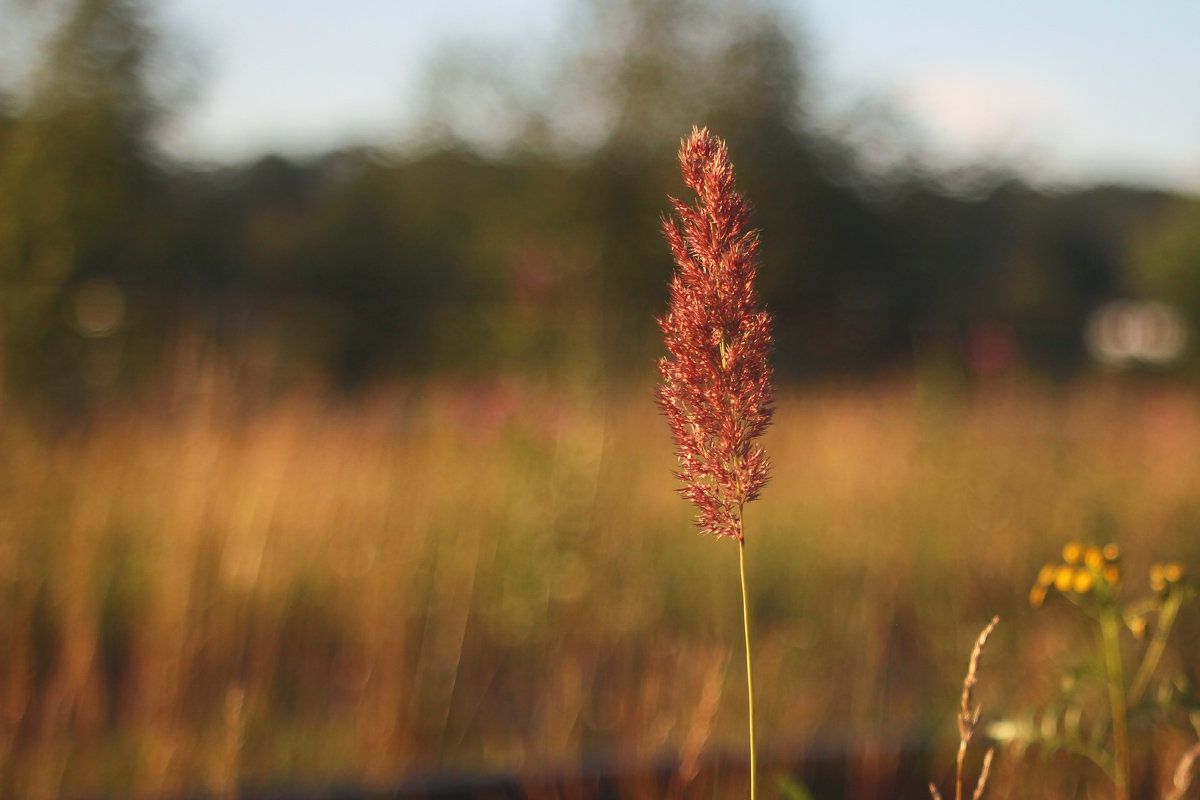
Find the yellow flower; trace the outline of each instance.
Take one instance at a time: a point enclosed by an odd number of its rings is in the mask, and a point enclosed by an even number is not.
[[[1113,564],[1109,564],[1104,568],[1103,573],[1104,578],[1107,583],[1113,586],[1116,586],[1120,582],[1121,574],[1119,566]]]
[[[1162,566],[1162,575],[1167,583],[1178,583],[1183,579],[1184,573],[1182,565],[1177,562],[1171,562]]]
[[[1082,544],[1073,540],[1064,546],[1062,554],[1063,560],[1068,564],[1078,564],[1083,555],[1084,549]]]
[[[1113,543],[1108,543],[1103,550],[1103,555],[1106,561],[1114,562],[1120,559],[1120,550],[1117,544]]]
[[[1055,575],[1057,569],[1056,565],[1050,564],[1046,564],[1039,570],[1037,581],[1037,585],[1043,587],[1048,587],[1054,583]]]
[[[1105,560],[1104,556],[1099,548],[1093,546],[1086,548],[1083,558],[1086,565],[1091,569],[1099,571]]]
[[[1075,571],[1071,566],[1060,566],[1056,572],[1054,580],[1054,586],[1061,592],[1065,592],[1069,590],[1073,584]]]
[[[1036,608],[1041,606],[1045,600],[1047,591],[1047,587],[1039,584],[1034,586],[1031,590],[1029,598],[1029,601],[1032,607]]]
[[[1082,595],[1088,593],[1093,586],[1094,582],[1093,574],[1085,570],[1076,570],[1074,576],[1071,588],[1077,593]]]
[[[1149,576],[1150,585],[1153,591],[1158,592],[1163,592],[1166,588],[1166,582],[1163,565],[1159,564],[1154,564],[1150,567]]]

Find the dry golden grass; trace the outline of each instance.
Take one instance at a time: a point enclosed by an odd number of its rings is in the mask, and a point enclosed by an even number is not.
[[[111,416],[84,430],[46,432],[16,419],[3,420],[0,476],[0,795],[33,797],[110,792],[146,796],[204,788],[227,794],[235,781],[355,779],[383,783],[412,772],[463,768],[538,769],[600,755],[642,758],[744,748],[744,680],[731,668],[715,686],[713,672],[740,633],[738,575],[719,545],[697,548],[687,505],[674,494],[670,436],[646,389],[601,398],[585,390],[501,380],[398,388],[348,405],[306,395],[249,413],[228,398]],[[936,739],[934,751],[954,752],[941,738],[960,676],[961,648],[995,612],[1007,620],[989,650],[988,711],[1036,697],[1045,662],[1062,657],[1073,642],[1023,607],[1036,568],[1068,540],[1120,541],[1131,576],[1160,559],[1200,560],[1200,398],[1190,389],[1092,385],[1063,389],[1010,388],[966,396],[899,381],[780,393],[775,427],[766,436],[775,476],[753,508],[747,559],[753,585],[760,737],[766,754],[831,742],[867,754],[856,788],[863,797],[884,793],[896,774],[890,746]]]

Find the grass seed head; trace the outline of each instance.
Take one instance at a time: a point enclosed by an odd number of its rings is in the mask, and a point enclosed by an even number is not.
[[[671,198],[678,221],[664,218],[663,230],[677,267],[671,281],[668,313],[659,321],[668,353],[660,362],[661,385],[657,394],[660,407],[667,417],[678,449],[680,492],[698,508],[697,526],[708,533],[742,539],[741,513],[744,504],[756,499],[767,481],[770,465],[763,448],[755,442],[770,424],[773,399],[768,355],[772,345],[771,318],[760,305],[754,286],[759,257],[757,232],[745,228],[751,207],[737,190],[725,143],[699,127],[684,140],[678,155],[684,182],[699,197],[695,206]]]

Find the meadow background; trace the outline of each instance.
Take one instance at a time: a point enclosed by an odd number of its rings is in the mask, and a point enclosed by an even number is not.
[[[122,412],[93,427],[47,436],[11,423],[5,430],[3,664],[5,785],[17,795],[167,794],[227,789],[232,781],[323,785],[340,778],[387,786],[404,775],[500,771],[527,774],[676,759],[703,743],[705,755],[738,753],[744,732],[737,575],[731,547],[693,532],[687,506],[674,495],[669,438],[645,391],[493,382],[399,386],[350,404],[297,395],[255,414],[229,405],[226,391],[203,396],[168,416]],[[978,691],[991,717],[1013,716],[1054,698],[1056,671],[1088,647],[1087,631],[1065,607],[1030,610],[1026,598],[1038,569],[1069,539],[1122,543],[1130,584],[1164,553],[1195,564],[1200,410],[1194,389],[1095,382],[1070,388],[1013,386],[968,395],[905,378],[781,391],[777,423],[765,441],[776,463],[771,489],[752,508],[748,554],[764,752],[785,762],[808,753],[846,752],[866,760],[855,768],[856,796],[885,796],[895,784],[902,751],[922,751],[932,775],[946,775],[956,742],[953,720],[967,652],[983,621],[1001,615]],[[1196,622],[1185,617],[1171,664],[1195,662]],[[1002,756],[997,767],[1039,782],[1039,761]],[[1188,738],[1160,743],[1163,761]]]
[[[683,192],[672,157],[679,138],[701,121],[724,137],[763,236],[762,294],[777,319],[778,414],[765,440],[774,478],[748,512],[747,551],[761,741],[772,777],[809,754],[848,754],[847,794],[890,798],[912,764],[942,782],[952,771],[961,676],[978,630],[1000,614],[979,687],[986,719],[1017,714],[1055,698],[1058,674],[1090,647],[1087,630],[1063,603],[1031,610],[1027,596],[1038,571],[1068,540],[1120,544],[1131,591],[1157,560],[1200,566],[1200,401],[1194,344],[1172,363],[1097,363],[1084,337],[1092,312],[1114,299],[1165,300],[1193,330],[1200,321],[1198,199],[1163,190],[1121,186],[1040,188],[989,164],[947,173],[902,160],[882,169],[857,139],[815,129],[806,121],[806,54],[765,4],[729,23],[721,4],[626,3],[623,17],[596,13],[578,63],[561,65],[571,99],[586,78],[612,120],[607,137],[580,151],[533,112],[501,146],[457,135],[455,110],[477,96],[479,71],[445,68],[425,140],[400,151],[361,146],[302,160],[270,155],[250,164],[204,167],[165,160],[154,139],[175,100],[150,2],[81,0],[4,9],[44,33],[22,88],[0,104],[0,353],[0,795],[25,797],[232,796],[237,787],[386,786],[427,774],[586,775],[591,767],[665,764],[695,797],[742,791],[707,759],[742,755],[745,720],[738,581],[732,544],[700,537],[674,490],[672,441],[652,399],[669,256],[656,228],[668,195]],[[1048,796],[1076,797],[1095,775],[1081,762],[1001,752],[993,789],[1036,786]],[[1156,794],[1192,734],[1138,731],[1157,751],[1140,765],[1141,790]],[[1185,611],[1167,666],[1197,664],[1197,620]],[[655,795],[654,785],[633,782],[629,796]]]

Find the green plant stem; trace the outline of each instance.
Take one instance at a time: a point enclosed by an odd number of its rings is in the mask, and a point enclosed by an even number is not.
[[[1107,613],[1100,618],[1100,625],[1104,650],[1112,718],[1113,742],[1113,753],[1112,776],[1114,782],[1116,800],[1129,800],[1128,785],[1128,773],[1129,765],[1126,698],[1119,645],[1119,635],[1122,625],[1121,621],[1115,614]]]
[[[748,692],[750,784],[750,800],[756,800],[756,773],[757,775],[754,712],[754,697],[751,661],[751,650],[749,626],[749,608],[746,577],[744,537],[739,537],[738,541],[741,584],[746,655],[746,669]]]
[[[1165,649],[1168,637],[1181,603],[1177,592],[1167,599],[1159,615],[1152,639],[1141,664],[1133,679],[1127,700],[1127,707],[1132,708],[1138,705]]]

